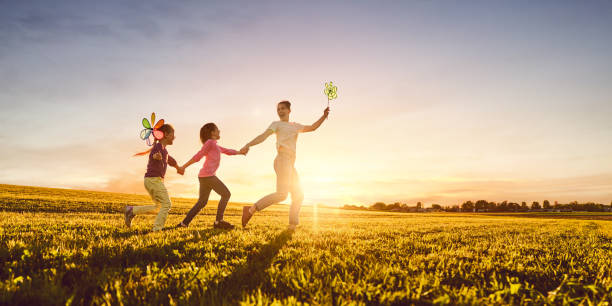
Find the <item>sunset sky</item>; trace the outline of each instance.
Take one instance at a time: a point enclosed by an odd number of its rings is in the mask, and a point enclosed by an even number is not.
[[[276,117],[276,102],[287,98],[293,103],[291,120],[304,124],[313,124],[325,108],[324,83],[331,80],[338,85],[338,99],[332,102],[330,118],[314,133],[300,134],[296,167],[301,176],[306,204],[370,204],[377,201],[453,205],[467,200],[512,201],[592,201],[609,204],[612,199],[612,1],[246,1],[242,2],[106,1],[0,1],[0,142],[0,183],[142,193],[147,158],[131,156],[148,148],[139,138],[141,119],[153,111],[176,128],[176,142],[167,149],[182,165],[200,149],[199,127],[213,121],[221,128],[220,146],[238,149],[264,130]],[[232,191],[232,201],[253,202],[275,188],[273,165],[275,136],[252,148],[248,156],[223,156],[218,175]],[[197,197],[199,162],[181,176],[169,168],[165,182],[171,196]]]

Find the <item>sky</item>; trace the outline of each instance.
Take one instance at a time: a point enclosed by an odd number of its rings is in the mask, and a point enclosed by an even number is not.
[[[291,120],[304,124],[315,123],[328,103],[323,91],[325,82],[332,81],[338,86],[338,99],[332,102],[330,116],[316,132],[299,135],[296,166],[305,192],[305,204],[368,205],[378,201],[454,205],[467,200],[512,201],[591,201],[608,204],[612,201],[612,2],[606,1],[98,1],[0,1],[0,142],[0,183],[135,193],[146,193],[143,182],[147,159],[131,155],[148,148],[139,138],[142,118],[153,112],[175,127],[176,140],[168,150],[182,165],[200,149],[199,128],[207,122],[215,122],[221,130],[220,146],[239,149],[277,119],[276,102],[287,99],[292,102]],[[244,156],[223,156],[217,175],[232,191],[232,201],[253,202],[274,190],[274,135]],[[169,168],[165,182],[171,196],[197,197],[199,162],[181,176]]]

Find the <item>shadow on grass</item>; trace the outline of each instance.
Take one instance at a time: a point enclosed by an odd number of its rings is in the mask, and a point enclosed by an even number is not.
[[[99,299],[110,291],[104,286],[111,280],[121,277],[126,268],[137,266],[143,268],[154,263],[160,267],[167,266],[188,261],[193,261],[200,264],[208,259],[201,257],[201,249],[196,247],[188,248],[188,244],[207,240],[213,237],[228,232],[220,229],[206,229],[202,230],[189,230],[191,237],[169,243],[163,239],[150,246],[135,248],[129,245],[119,248],[112,246],[103,245],[93,248],[87,257],[72,258],[71,261],[78,264],[70,265],[62,259],[41,263],[36,263],[23,266],[13,271],[17,275],[27,275],[32,281],[26,281],[13,292],[9,294],[0,294],[0,305],[8,304],[19,305],[47,305],[64,304],[68,299],[72,299],[73,303],[85,305],[94,304],[94,299]],[[150,230],[128,232],[128,236],[152,234]],[[43,272],[43,268],[53,268],[57,270],[51,278]],[[168,304],[167,293],[162,298],[164,304]],[[183,228],[176,231],[185,231]],[[175,237],[181,239],[185,237]]]
[[[129,246],[122,249],[118,252],[116,248],[111,248],[99,247],[92,250],[88,259],[88,266],[91,268],[103,269],[111,267],[119,267],[124,268],[136,265],[145,266],[152,263],[156,263],[160,266],[179,263],[185,261],[192,261],[200,256],[201,250],[197,248],[185,249],[186,245],[193,242],[204,241],[229,231],[217,229],[191,230],[170,228],[166,228],[161,231],[189,231],[193,234],[191,238],[176,241],[169,243],[162,241],[161,245],[157,244],[141,248],[133,248]],[[135,235],[149,235],[153,233],[150,229],[142,231],[137,231],[121,233],[116,234],[117,238],[126,238]]]
[[[271,265],[275,257],[284,246],[292,237],[294,231],[288,229],[281,232],[276,238],[265,245],[258,252],[248,256],[247,261],[235,269],[233,273],[215,284],[210,284],[208,289],[201,298],[206,304],[219,305],[233,305],[237,304],[243,295],[248,293],[260,286],[265,282],[266,276],[266,271]]]

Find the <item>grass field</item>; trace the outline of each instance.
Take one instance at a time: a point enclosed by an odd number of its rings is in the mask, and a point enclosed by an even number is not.
[[[581,304],[606,304],[612,300],[612,225],[609,214],[579,214],[582,219],[572,219],[572,214],[526,215],[486,215],[455,213],[416,214],[357,211],[304,207],[301,214],[301,226],[294,232],[286,231],[288,207],[279,205],[256,215],[247,228],[228,231],[212,230],[217,203],[210,203],[187,229],[170,229],[156,233],[150,232],[154,216],[137,216],[131,229],[124,227],[121,210],[127,204],[147,204],[151,201],[145,196],[0,185],[0,304],[239,304],[299,303],[322,304],[492,304]],[[195,201],[191,199],[175,199],[166,226],[176,225]],[[239,225],[241,204],[230,204],[225,219]]]

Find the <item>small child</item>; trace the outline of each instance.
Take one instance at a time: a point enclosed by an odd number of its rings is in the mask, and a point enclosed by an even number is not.
[[[177,227],[187,227],[192,220],[207,203],[212,189],[221,196],[217,210],[216,220],[213,227],[220,229],[234,229],[233,225],[223,220],[223,215],[231,194],[223,182],[215,175],[220,163],[221,153],[228,155],[235,155],[239,154],[246,155],[248,149],[238,151],[221,147],[217,145],[217,140],[220,139],[220,131],[214,123],[207,123],[200,129],[200,139],[203,145],[200,151],[195,154],[186,164],[178,168],[178,171],[184,173],[185,169],[192,164],[200,161],[202,157],[206,156],[205,162],[198,175],[199,181],[199,198],[197,202],[188,213],[182,222],[177,225]]]
[[[177,173],[182,174],[175,159],[168,155],[168,152],[165,146],[172,145],[175,138],[174,133],[174,128],[169,124],[165,124],[157,129],[164,133],[164,137],[160,140],[156,140],[152,148],[149,153],[149,158],[147,167],[147,171],[144,178],[144,183],[145,187],[156,205],[138,206],[126,206],[125,211],[125,224],[130,228],[132,220],[136,215],[149,213],[159,210],[153,226],[153,231],[158,231],[162,229],[167,218],[171,206],[171,202],[166,188],[163,182],[166,171],[167,165],[177,168]],[[144,152],[136,155],[143,155],[148,152]]]

